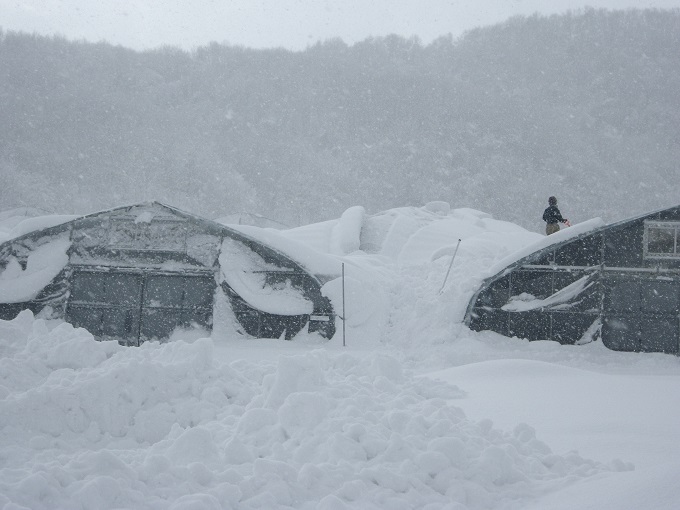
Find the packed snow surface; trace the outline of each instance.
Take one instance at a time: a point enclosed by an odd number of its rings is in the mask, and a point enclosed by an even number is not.
[[[473,333],[460,323],[468,301],[491,266],[544,237],[470,209],[453,209],[440,201],[421,208],[401,208],[370,216],[355,208],[338,220],[279,233],[294,246],[308,241],[325,265],[330,259],[346,265],[346,335],[343,346],[342,327],[330,342],[304,332],[290,341],[245,339],[227,327],[216,327],[211,337],[190,331],[175,334],[167,343],[148,342],[135,349],[112,342],[96,342],[88,332],[65,323],[40,320],[27,311],[11,321],[0,321],[0,508],[5,509],[413,509],[542,509],[676,510],[680,489],[675,479],[680,468],[680,364],[677,357],[658,354],[616,353],[595,342],[579,347],[506,338],[491,332]],[[341,281],[328,280],[323,289],[341,311]]]

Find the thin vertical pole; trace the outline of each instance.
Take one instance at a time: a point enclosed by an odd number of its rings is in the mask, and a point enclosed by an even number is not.
[[[139,305],[137,311],[138,315],[137,336],[137,346],[141,346],[141,333],[143,317],[143,308],[144,296],[146,284],[146,280],[147,274],[142,272],[141,277],[141,281],[139,295]]]
[[[443,283],[439,291],[440,295],[444,289],[447,280],[454,261],[460,244],[462,239],[458,239],[458,243],[457,244],[450,263]]]
[[[346,346],[346,320],[345,297],[345,264],[343,261],[342,266],[342,315],[343,337],[343,347]]]

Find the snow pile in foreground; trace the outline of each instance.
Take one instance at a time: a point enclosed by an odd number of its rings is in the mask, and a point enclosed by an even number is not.
[[[630,469],[623,462],[607,466],[573,454],[557,455],[535,437],[532,427],[520,424],[511,432],[497,431],[487,419],[474,423],[449,401],[465,395],[455,386],[415,376],[389,355],[378,352],[360,356],[325,350],[254,363],[242,359],[224,363],[213,354],[213,339],[146,344],[134,349],[94,341],[88,333],[64,323],[51,330],[27,311],[11,322],[0,321],[0,338],[3,350],[0,362],[0,507],[41,509],[66,508],[172,508],[176,509],[265,508],[328,509],[359,508],[491,508],[508,501],[520,502],[602,472]]]

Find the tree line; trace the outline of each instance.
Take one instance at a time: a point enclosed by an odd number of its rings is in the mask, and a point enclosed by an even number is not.
[[[549,195],[558,195],[565,215],[578,222],[598,215],[609,221],[679,203],[680,157],[680,11],[641,10],[609,11],[590,9],[561,15],[517,17],[498,25],[473,30],[456,39],[446,35],[425,46],[418,39],[393,36],[373,38],[349,46],[340,40],[329,40],[296,53],[280,49],[257,50],[214,43],[189,52],[170,47],[138,52],[118,46],[0,31],[0,210],[27,205],[61,213],[83,213],[153,199],[211,218],[237,212],[257,213],[295,225],[337,217],[348,207],[361,204],[371,212],[445,199],[455,207],[473,207],[536,230],[540,228],[540,213]]]

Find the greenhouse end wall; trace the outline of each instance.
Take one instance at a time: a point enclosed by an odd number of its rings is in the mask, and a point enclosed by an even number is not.
[[[465,321],[472,330],[492,330],[504,335],[532,340],[554,340],[564,344],[586,343],[598,338],[609,348],[622,351],[680,353],[680,207],[673,207],[600,228],[572,239],[543,248],[513,264],[485,281],[470,302]]]

